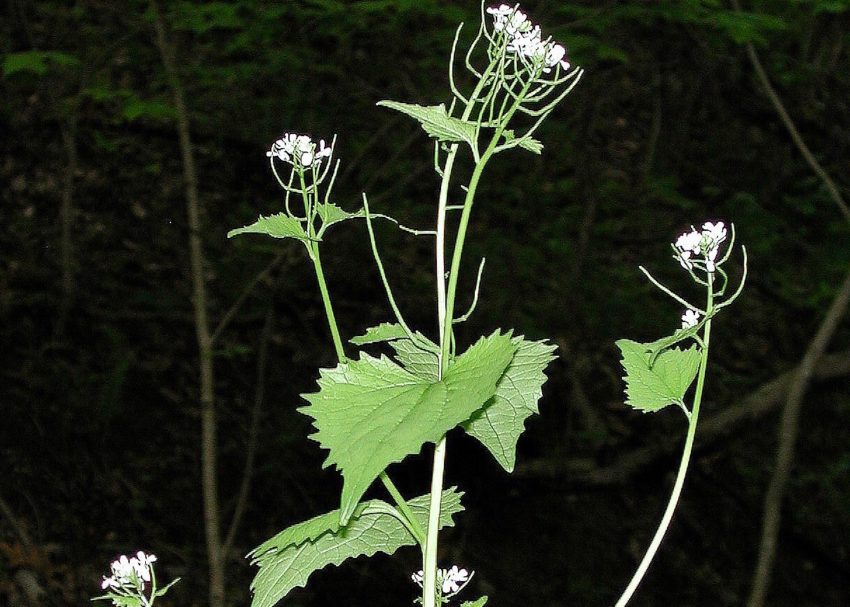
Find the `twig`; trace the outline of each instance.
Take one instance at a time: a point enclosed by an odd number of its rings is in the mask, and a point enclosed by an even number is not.
[[[235,316],[256,287],[262,282],[268,278],[271,273],[286,256],[286,252],[282,252],[275,257],[269,264],[248,283],[239,296],[223,316],[212,333],[210,339],[213,345]]]
[[[844,200],[836,184],[819,163],[805,142],[773,86],[766,72],[752,43],[746,43],[745,49],[749,59],[767,95],[787,130],[794,143],[811,169],[823,182],[833,200],[846,220],[850,224],[850,209]],[[731,0],[731,4],[736,11],[742,11],[738,0]]]
[[[781,516],[782,501],[792,466],[802,403],[815,367],[832,338],[850,302],[850,268],[845,279],[816,334],[810,343],[793,379],[785,401],[780,427],[778,451],[775,467],[765,497],[761,539],[758,560],[753,576],[752,587],[747,607],[762,607],[770,583],[772,569],[777,547]]]
[[[245,462],[236,504],[229,528],[222,546],[222,554],[227,555],[232,547],[235,536],[247,505],[253,474],[258,441],[259,425],[265,393],[267,371],[268,347],[273,329],[274,319],[274,304],[271,303],[267,312],[261,336],[258,355],[255,396],[248,433]]]

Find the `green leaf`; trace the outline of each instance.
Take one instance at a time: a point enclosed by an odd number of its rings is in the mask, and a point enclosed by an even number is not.
[[[408,115],[418,120],[428,135],[441,141],[452,142],[465,142],[474,147],[475,143],[475,125],[463,121],[448,115],[444,104],[433,106],[424,106],[384,100],[377,103],[377,105],[393,109]]]
[[[664,351],[657,355],[652,366],[650,362],[652,354],[652,344],[644,344],[624,339],[616,342],[623,356],[622,362],[625,372],[627,404],[643,412],[653,412],[675,403],[681,403],[685,393],[697,374],[702,355],[696,345],[684,350],[673,348]]]
[[[178,577],[163,587],[158,589],[155,594],[156,597],[160,597],[165,595],[171,587],[182,579]]]
[[[384,322],[376,326],[368,328],[364,334],[355,337],[349,340],[352,344],[360,346],[368,344],[394,340],[401,338],[406,338],[406,333],[400,324]]]
[[[313,418],[317,432],[310,436],[330,452],[323,466],[335,465],[344,477],[339,523],[345,524],[365,491],[388,466],[420,451],[424,443],[438,441],[445,433],[466,420],[495,393],[497,383],[517,350],[509,336],[496,333],[480,340],[454,361],[440,381],[428,381],[403,368],[386,357],[376,358],[362,352],[359,360],[342,363],[333,369],[322,369],[319,381],[319,392],[303,395],[310,405],[298,410]]]
[[[358,505],[346,527],[339,528],[340,512],[335,510],[289,528],[263,543],[248,555],[260,568],[251,585],[254,595],[251,607],[272,607],[293,589],[304,586],[312,573],[329,565],[337,565],[350,558],[373,555],[379,552],[391,554],[402,546],[413,545],[417,542],[399,520],[385,511],[389,505],[377,499]],[[452,516],[464,510],[460,503],[462,493],[451,487],[443,492],[440,521],[440,528],[454,526]],[[427,528],[430,496],[426,495],[407,501],[408,505],[422,528]]]
[[[650,366],[654,365],[656,357],[665,350],[676,344],[696,336],[702,328],[707,319],[704,316],[695,326],[682,329],[676,329],[673,334],[652,342],[644,344],[646,352],[649,354],[648,362]]]
[[[483,596],[478,599],[474,601],[466,601],[460,605],[462,607],[483,607],[487,602],[488,598],[487,596]]]
[[[19,72],[29,72],[39,75],[43,75],[48,71],[50,64],[54,64],[58,66],[75,66],[79,64],[79,59],[73,55],[67,53],[56,51],[33,51],[28,51],[8,53],[4,58],[2,67],[4,76],[7,77]]]
[[[503,132],[506,144],[510,144],[511,147],[520,147],[539,155],[541,154],[544,146],[539,140],[529,136],[524,136],[519,139],[517,139],[513,130],[508,129]]]
[[[542,154],[543,146],[542,142],[534,138],[530,137],[523,137],[520,141],[518,145],[522,148],[532,152],[539,155]]]
[[[113,593],[108,594],[92,598],[92,601],[108,600],[112,601],[112,604],[118,607],[141,607],[142,603],[140,598],[135,596],[125,596]]]
[[[350,219],[364,216],[362,210],[351,214],[335,204],[329,203],[319,203],[316,207],[319,215],[322,220],[323,230],[333,225]]]
[[[266,217],[262,216],[254,223],[247,226],[229,231],[226,237],[231,238],[237,235],[247,233],[252,233],[265,234],[275,238],[294,238],[306,243],[309,239],[301,225],[300,221],[284,213],[279,213]]]
[[[391,342],[390,345],[395,352],[396,358],[404,367],[408,371],[425,381],[436,382],[439,377],[439,347],[434,346],[434,349],[426,349],[418,345],[409,339],[402,339]],[[425,343],[434,345],[426,341]]]
[[[464,426],[465,430],[484,445],[506,471],[512,472],[516,461],[516,445],[524,429],[525,420],[533,414],[539,413],[538,402],[542,395],[542,387],[547,378],[543,371],[555,357],[553,353],[557,347],[544,341],[529,341],[520,336],[512,340],[518,347],[513,359],[498,382],[495,394],[482,409],[475,413]]]

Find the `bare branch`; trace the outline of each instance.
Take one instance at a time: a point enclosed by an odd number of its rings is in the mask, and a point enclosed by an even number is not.
[[[807,163],[816,175],[821,179],[833,200],[846,220],[850,224],[850,209],[844,200],[836,184],[819,163],[803,139],[800,133],[771,82],[752,43],[747,43],[745,47],[747,55],[767,95],[787,130],[791,138]],[[731,4],[736,11],[742,11],[738,0],[731,0]]]
[[[780,426],[776,463],[764,500],[764,510],[759,554],[747,607],[762,607],[768,590],[777,547],[781,517],[782,501],[792,468],[801,407],[815,368],[838,327],[850,302],[850,268],[845,279],[795,373],[785,400]]]
[[[249,297],[257,286],[268,278],[274,269],[283,261],[286,256],[286,252],[283,252],[278,255],[259,273],[248,283],[239,296],[224,315],[212,333],[210,339],[213,344],[215,343]]]

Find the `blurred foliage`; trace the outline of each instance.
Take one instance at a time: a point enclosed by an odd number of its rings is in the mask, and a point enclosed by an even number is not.
[[[733,221],[751,252],[752,279],[735,312],[720,323],[708,409],[738,406],[742,395],[797,362],[850,259],[850,235],[824,190],[800,157],[753,75],[741,45],[752,42],[806,140],[846,193],[850,135],[850,2],[843,0],[750,0],[740,14],[722,0],[536,2],[522,4],[588,70],[580,86],[537,135],[545,146],[542,157],[520,154],[489,168],[474,215],[462,288],[470,298],[479,257],[488,257],[478,312],[458,333],[464,343],[501,323],[533,338],[554,337],[563,350],[542,405],[543,419],[531,422],[519,458],[584,458],[601,465],[661,434],[682,431],[674,417],[653,425],[625,413],[613,340],[624,336],[645,340],[678,323],[678,310],[659,297],[636,270],[643,263],[667,283],[680,279],[666,244],[691,223],[718,218]],[[196,347],[191,313],[185,205],[172,106],[145,2],[13,0],[0,9],[0,132],[4,132],[0,170],[0,344],[5,352],[0,397],[6,421],[0,428],[0,490],[65,581],[79,603],[88,597],[113,554],[142,548],[157,553],[166,576],[184,576],[173,601],[189,606],[205,580],[199,488]],[[250,571],[239,555],[286,524],[334,507],[340,479],[329,472],[317,478],[323,454],[303,439],[309,421],[294,412],[301,393],[315,389],[315,367],[334,361],[312,275],[295,247],[259,239],[225,240],[226,230],[279,210],[283,199],[267,169],[263,151],[285,129],[339,140],[340,173],[335,204],[356,211],[363,190],[376,208],[418,228],[433,222],[436,179],[431,169],[432,147],[418,128],[374,104],[382,98],[430,105],[448,101],[447,56],[459,20],[462,45],[472,40],[479,4],[445,0],[291,0],[164,3],[187,96],[200,175],[211,316],[216,322],[273,257],[286,250],[285,260],[248,300],[216,346],[224,515],[231,514],[244,460],[261,328],[269,306],[275,319],[254,489],[230,567],[232,602],[245,604]],[[560,481],[507,480],[477,447],[459,438],[450,479],[467,488],[466,511],[443,556],[477,570],[476,583],[495,605],[610,603],[625,580],[661,506],[669,461],[616,491],[587,491]],[[645,604],[739,604],[748,589],[763,489],[773,462],[775,417],[745,429],[698,465],[657,565],[641,592]],[[773,605],[839,605],[850,557],[836,542],[850,527],[846,437],[849,398],[845,383],[811,395],[794,489],[772,596]],[[353,222],[330,233],[323,254],[343,331],[351,336],[389,316],[361,225]],[[418,567],[411,551],[399,564],[381,560],[321,573],[314,589],[293,595],[294,604],[332,604],[343,587],[350,600],[387,606],[414,594],[406,574]],[[432,246],[382,225],[378,235],[401,306],[423,332],[434,332]],[[73,230],[74,297],[64,328],[58,329],[62,295],[59,203],[69,154],[63,134],[76,123]],[[423,493],[424,460],[397,472],[407,495]],[[0,550],[0,604],[16,567],[11,548]],[[582,389],[602,427],[574,405],[576,383]],[[501,506],[490,512],[475,509],[496,495]],[[3,547],[16,541],[0,520]],[[846,325],[834,348],[847,345]]]

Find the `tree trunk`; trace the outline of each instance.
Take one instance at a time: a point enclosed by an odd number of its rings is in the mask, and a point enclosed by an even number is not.
[[[189,241],[194,317],[199,354],[201,437],[201,471],[203,506],[209,573],[209,603],[211,607],[223,607],[225,591],[224,553],[222,547],[217,481],[216,415],[214,393],[214,375],[212,342],[207,314],[204,272],[204,257],[201,238],[200,203],[197,186],[198,182],[190,135],[189,119],[181,83],[178,76],[172,50],[167,40],[165,24],[156,2],[151,1],[157,44],[172,93],[177,116],[178,136],[183,167],[189,232]]]

